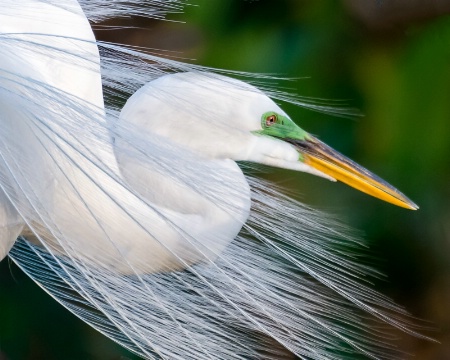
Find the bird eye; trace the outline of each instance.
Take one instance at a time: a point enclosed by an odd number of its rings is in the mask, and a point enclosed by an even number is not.
[[[277,116],[273,114],[274,115],[267,116],[266,119],[266,126],[270,126],[276,123],[277,121]]]

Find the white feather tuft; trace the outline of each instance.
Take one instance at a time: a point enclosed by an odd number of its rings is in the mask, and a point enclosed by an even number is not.
[[[284,195],[267,182],[248,175],[252,198],[250,217],[237,238],[222,252],[209,248],[179,228],[163,207],[143,196],[123,178],[112,149],[117,138],[127,143],[129,152],[140,164],[216,204],[230,215],[237,211],[227,199],[247,196],[245,190],[235,186],[232,174],[200,161],[191,154],[155,138],[143,138],[138,129],[122,128],[118,117],[124,101],[146,82],[168,73],[188,71],[201,72],[202,68],[156,57],[114,44],[98,43],[88,36],[0,32],[0,185],[7,209],[12,214],[11,229],[19,223],[27,230],[11,250],[10,257],[47,292],[80,318],[133,352],[147,359],[279,359],[286,349],[303,359],[336,359],[361,357],[387,359],[399,356],[380,324],[389,324],[416,335],[406,320],[405,311],[369,288],[366,278],[377,274],[354,260],[361,247],[343,226],[325,214],[310,209]],[[81,0],[80,4],[90,21],[96,22],[114,17],[140,15],[162,18],[168,13],[182,10],[185,1],[131,1]],[[75,78],[82,74],[89,74],[99,81],[101,72],[106,109],[102,103],[48,81],[45,73],[33,72],[42,59],[57,59],[56,65],[76,71]],[[149,240],[173,255],[186,270],[152,274],[152,266],[139,257]],[[0,0],[1,5],[9,6],[9,16],[27,17],[25,6],[44,4],[64,16],[82,16],[73,1],[17,1],[25,7],[13,7],[17,0]],[[161,230],[179,232],[190,249],[203,255],[202,263],[186,261],[189,254],[178,254],[165,239]],[[29,66],[30,73],[19,72],[10,57],[16,53],[25,66]],[[141,248],[133,249],[128,243],[144,238]],[[101,63],[96,59],[95,44],[100,49]],[[150,179],[138,178],[143,188]],[[47,76],[58,78],[51,70]],[[90,86],[79,91],[93,91]]]

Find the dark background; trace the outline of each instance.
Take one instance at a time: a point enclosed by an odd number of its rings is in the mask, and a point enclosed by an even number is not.
[[[184,14],[171,15],[169,19],[186,22],[165,22],[136,18],[109,23],[135,27],[129,29],[97,31],[98,38],[176,51],[173,55],[191,59],[193,63],[227,69],[276,74],[301,80],[280,84],[301,96],[342,101],[341,103],[360,110],[365,117],[339,118],[289,105],[282,105],[299,125],[399,188],[421,207],[415,212],[398,208],[369,197],[350,188],[311,176],[282,170],[271,172],[270,178],[297,192],[304,202],[340,215],[341,219],[364,232],[378,268],[387,275],[387,281],[377,280],[375,287],[406,307],[414,316],[428,321],[424,324],[434,329],[423,331],[440,341],[441,345],[400,334],[399,346],[419,359],[450,359],[450,28],[450,1],[434,0],[325,1],[279,0],[191,0]],[[0,360],[71,359],[111,360],[136,358],[78,320],[49,297],[6,259],[0,265]]]

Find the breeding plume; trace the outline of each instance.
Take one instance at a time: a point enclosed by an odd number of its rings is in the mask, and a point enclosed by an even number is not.
[[[168,12],[181,10],[182,1],[126,1],[118,4],[103,0],[0,0],[0,178],[2,217],[0,257],[7,255],[59,302],[101,332],[146,359],[279,359],[283,348],[305,359],[326,359],[352,357],[390,358],[394,349],[372,328],[361,319],[367,316],[413,333],[401,319],[402,310],[364,284],[364,277],[372,272],[351,260],[358,243],[340,223],[283,195],[274,185],[255,176],[254,163],[300,171],[331,180],[339,180],[359,190],[405,208],[417,209],[416,205],[390,185],[307,133],[264,92],[249,84],[196,67],[148,55],[126,47],[96,41],[89,22],[136,14],[161,18]]]

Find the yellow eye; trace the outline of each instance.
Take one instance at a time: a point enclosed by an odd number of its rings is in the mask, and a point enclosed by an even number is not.
[[[271,126],[277,122],[277,116],[273,114],[274,115],[271,115],[267,116],[266,121],[266,126]]]

